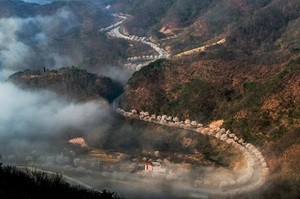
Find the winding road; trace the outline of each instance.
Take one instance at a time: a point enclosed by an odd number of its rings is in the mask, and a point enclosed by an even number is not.
[[[190,196],[197,197],[197,196],[202,197],[209,195],[214,195],[231,196],[250,192],[259,189],[264,184],[269,171],[265,160],[262,154],[255,146],[240,139],[234,134],[227,130],[213,126],[209,126],[205,127],[201,124],[195,121],[191,122],[187,120],[183,121],[175,120],[172,116],[171,118],[166,116],[150,116],[150,114],[146,112],[140,112],[139,114],[135,111],[127,112],[121,109],[117,109],[118,112],[126,117],[134,118],[150,122],[158,123],[162,125],[166,125],[198,132],[204,135],[212,136],[231,145],[240,151],[243,155],[246,161],[245,171],[235,178],[220,180],[217,185],[213,185],[208,182],[207,181],[205,187],[200,179],[195,181],[195,187],[187,186],[184,190],[189,190]],[[158,45],[146,40],[147,39],[134,36],[126,36],[120,32],[121,24],[127,19],[123,17],[121,22],[118,22],[117,25],[113,25],[109,32],[107,33],[109,36],[143,43],[153,48],[159,55],[155,57],[156,59],[165,58],[169,58],[170,55],[164,49],[159,47]],[[224,43],[226,39],[221,39],[221,40],[210,45],[208,45],[175,55],[178,57],[188,54],[194,53],[196,51],[203,51],[207,47],[218,44]],[[145,65],[149,63],[146,61]],[[117,104],[113,107],[116,108]],[[182,183],[180,186],[183,187]]]
[[[229,178],[219,181],[216,185],[216,182],[211,183],[207,181],[204,186],[202,180],[195,180],[195,187],[186,187],[185,190],[188,190],[196,196],[197,194],[201,195],[205,193],[209,195],[213,195],[232,196],[241,194],[253,191],[259,189],[264,183],[269,172],[266,162],[262,154],[255,146],[240,139],[234,134],[229,131],[231,130],[226,130],[223,128],[216,127],[212,125],[204,127],[203,124],[199,123],[196,121],[184,120],[186,121],[181,121],[176,117],[172,117],[164,115],[160,116],[151,115],[147,112],[143,112],[137,113],[137,111],[133,110],[131,112],[127,112],[119,108],[116,111],[126,117],[138,119],[145,121],[151,122],[174,127],[179,128],[195,131],[204,135],[212,136],[231,145],[240,151],[243,155],[246,161],[245,171],[236,178]],[[220,175],[220,180],[222,177]]]
[[[29,166],[15,166],[19,169],[23,170],[27,171],[26,170],[32,173],[37,172],[39,172],[51,175],[60,175],[59,173],[41,169],[35,167]],[[63,174],[61,174],[63,179],[68,183],[75,186],[79,185],[87,189],[92,189],[92,187],[80,181],[70,177]]]
[[[167,51],[160,47],[156,44],[143,38],[135,36],[127,36],[121,33],[120,30],[121,26],[117,26],[117,27],[108,32],[108,36],[109,35],[113,37],[120,38],[133,41],[140,42],[150,46],[152,48],[158,53],[158,59],[168,58],[169,57],[169,53],[168,55]]]
[[[142,60],[143,62],[144,63],[138,65],[134,65],[135,69],[135,70],[139,70],[142,67],[149,64],[149,63],[159,59],[169,58],[170,54],[164,49],[159,46],[159,45],[152,42],[148,39],[144,37],[140,37],[133,35],[127,36],[120,32],[121,26],[128,18],[129,17],[122,15],[114,14],[113,16],[117,17],[115,18],[120,18],[120,21],[119,21],[114,24],[109,26],[110,27],[102,28],[99,30],[102,32],[107,32],[107,35],[111,37],[117,38],[121,38],[127,40],[138,42],[142,43],[149,46],[154,49],[157,53],[159,55],[152,55],[136,57],[128,58],[128,60]]]

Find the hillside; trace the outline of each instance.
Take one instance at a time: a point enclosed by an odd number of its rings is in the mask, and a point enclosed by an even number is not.
[[[33,69],[39,69],[41,63],[51,69],[55,69],[69,65],[75,65],[81,68],[92,70],[97,70],[117,65],[127,60],[127,57],[135,56],[137,52],[141,52],[149,50],[146,45],[137,45],[134,49],[130,47],[130,42],[119,39],[108,39],[105,33],[98,31],[102,28],[106,28],[117,21],[111,14],[112,13],[104,10],[102,3],[96,4],[86,1],[54,1],[51,3],[43,5],[32,3],[28,3],[18,0],[4,0],[0,2],[0,14],[1,22],[10,27],[8,30],[1,30],[6,31],[4,39],[8,37],[13,37],[13,40],[7,39],[5,44],[10,51],[14,46],[21,44],[30,50],[23,53],[26,60],[13,67],[19,70],[24,70],[29,66]]]
[[[152,0],[140,1],[116,1],[120,4],[125,4],[122,8],[124,13],[124,7],[128,13],[133,15],[132,19],[126,25],[128,31],[134,34],[151,36],[168,49],[174,54],[194,48],[215,42],[226,37],[226,47],[232,50],[238,50],[246,54],[254,54],[259,55],[280,50],[284,54],[279,58],[283,59],[285,55],[291,51],[299,48],[299,35],[297,29],[299,25],[299,14],[300,12],[299,1],[295,0],[289,0],[284,2],[276,0],[251,1],[243,0],[239,1],[233,0],[218,0],[196,1],[173,0],[163,1]],[[120,8],[116,5],[116,9]]]
[[[299,11],[299,1],[290,1],[284,2],[275,0],[259,1],[225,1],[221,0],[207,1],[188,1],[185,6],[180,6],[181,12],[177,7],[186,1],[164,1],[164,3],[149,0],[144,3],[137,1],[127,1],[128,12],[133,14],[132,20],[125,25],[130,31],[151,35],[153,39],[160,43],[174,55],[192,49],[207,45],[208,47],[185,56],[175,57],[168,60],[160,60],[150,64],[133,74],[126,87],[122,100],[121,106],[126,110],[148,111],[155,114],[164,114],[201,121],[207,124],[216,120],[224,120],[224,127],[230,129],[240,137],[260,148],[266,157],[271,173],[267,185],[258,193],[252,193],[257,198],[299,198],[300,173],[297,169],[300,143],[299,137],[300,101],[298,94],[300,90],[299,81],[300,74]],[[217,45],[209,45],[224,38],[227,42]],[[145,19],[137,24],[135,16]],[[143,15],[154,15],[154,18],[148,18]],[[158,10],[162,11],[158,16],[154,13]],[[245,198],[253,197],[246,194]],[[183,10],[187,12],[184,18]]]
[[[258,65],[236,60],[224,61],[203,59],[202,55],[189,58],[175,59],[155,62],[135,73],[128,83],[123,100],[125,109],[128,110],[135,108],[139,110],[146,110],[157,114],[166,113],[173,115],[177,115],[183,118],[191,118],[207,122],[222,118],[227,118],[229,127],[234,124],[240,123],[242,125],[245,118],[249,123],[252,116],[254,125],[244,126],[242,133],[251,134],[253,130],[251,126],[260,126],[262,122],[267,126],[271,125],[274,129],[288,129],[291,123],[296,123],[298,112],[293,113],[299,109],[295,108],[299,102],[296,94],[298,89],[298,84],[296,79],[299,65],[299,58],[291,61],[287,64],[265,65],[262,64]],[[267,134],[262,137],[266,140],[271,135]],[[249,111],[254,113],[258,112],[257,115],[252,113],[249,118]],[[241,129],[240,125],[235,129]],[[270,133],[267,127],[266,132]],[[295,118],[290,118],[292,114]]]
[[[24,71],[18,72],[10,76],[8,81],[13,82],[20,86],[25,88],[36,89],[47,89],[55,92],[62,96],[78,101],[83,101],[99,99],[105,99],[110,102],[122,93],[123,88],[120,84],[113,81],[109,78],[104,76],[98,76],[81,69],[74,67],[69,68],[62,68],[58,70],[44,71],[34,71],[28,69]]]
[[[275,180],[278,187],[284,186],[291,187],[283,182],[290,184],[300,183],[299,179],[300,173],[296,166],[300,163],[298,159],[300,143],[299,136],[299,109],[300,100],[298,96],[300,89],[299,83],[300,71],[300,57],[293,59],[288,63],[272,65],[252,64],[235,60],[226,61],[214,60],[208,60],[196,56],[187,58],[159,61],[153,63],[135,73],[129,81],[122,99],[122,107],[126,110],[148,111],[155,114],[165,114],[201,121],[208,123],[215,120],[224,120],[224,126],[247,141],[260,147],[267,158],[271,171],[271,181]],[[285,165],[280,165],[284,159]],[[282,184],[276,180],[282,180]]]
[[[105,190],[101,192],[89,189],[79,185],[71,185],[65,181],[61,175],[57,174],[52,174],[46,173],[39,171],[22,170],[12,166],[3,166],[0,163],[0,196],[2,199],[15,198],[28,198],[32,199],[39,198],[53,198],[57,197],[80,198],[80,199],[84,198],[89,199],[95,198],[102,199],[117,198],[121,198],[116,193]]]
[[[221,128],[229,129],[240,138],[256,146],[266,159],[270,173],[265,184],[259,190],[236,197],[248,199],[257,198],[261,199],[278,198],[300,198],[300,158],[300,31],[300,0],[162,0],[109,0],[105,2],[106,12],[93,4],[82,1],[59,1],[44,5],[30,4],[14,0],[2,0],[0,4],[0,18],[30,19],[36,15],[49,17],[63,10],[70,14],[71,28],[64,31],[57,31],[53,28],[35,32],[17,33],[15,38],[23,44],[30,46],[34,56],[28,57],[14,69],[27,68],[27,64],[33,68],[12,75],[9,80],[27,89],[47,89],[57,92],[62,96],[80,101],[104,99],[110,102],[124,91],[120,105],[123,110],[147,111],[151,114],[177,116],[181,119],[195,120],[207,125],[214,121],[224,121]],[[199,153],[205,158],[226,167],[240,158],[235,151],[225,151],[221,142],[212,142],[206,137],[200,137],[194,133],[134,121],[116,116],[110,124],[107,131],[103,130],[86,137],[88,141],[97,148],[123,150],[131,154],[133,158],[142,158],[141,148],[151,151],[157,148],[165,159],[170,151],[175,154],[171,161],[200,163],[191,159]],[[118,19],[112,17],[111,13],[125,13],[127,18],[120,29],[124,34],[145,37],[162,48],[166,49],[170,55],[170,59],[157,60],[135,72],[128,81],[124,89],[112,79],[102,76],[97,76],[79,68],[84,68],[90,71],[108,71],[115,65],[120,69],[130,56],[145,55],[153,49],[135,41],[129,41],[118,38],[107,37],[106,33],[99,30],[115,23]],[[62,67],[56,65],[64,58],[75,62],[71,64],[79,67],[56,69]],[[33,38],[40,33],[48,33],[47,43],[35,43]],[[64,30],[68,23],[59,18],[54,21],[58,28]],[[51,70],[39,71],[41,65]],[[117,70],[118,75],[124,75],[122,70]],[[31,23],[23,23],[25,27]]]

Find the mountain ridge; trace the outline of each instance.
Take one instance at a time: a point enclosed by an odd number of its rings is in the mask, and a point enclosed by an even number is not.
[[[23,71],[18,72],[14,74],[9,77],[8,81],[12,82],[24,88],[31,89],[47,89],[55,92],[64,97],[77,101],[100,100],[106,99],[109,103],[122,93],[122,86],[118,83],[113,81],[109,78],[104,76],[100,76],[93,74],[81,69],[74,67],[68,67],[66,68],[62,68],[58,70],[50,70],[38,71],[40,70],[33,71],[28,69]]]
[[[209,9],[191,20],[191,24],[179,25],[172,22],[172,18],[168,21],[164,15],[145,32],[167,49],[174,55],[198,47],[208,45],[225,37],[226,42],[222,44],[211,46],[202,51],[195,52],[178,58],[157,61],[136,72],[128,82],[120,106],[125,110],[147,111],[151,114],[166,114],[203,122],[207,124],[213,121],[223,119],[225,128],[230,129],[238,136],[260,148],[265,156],[270,170],[270,175],[265,186],[257,193],[242,196],[242,198],[298,198],[300,194],[296,187],[300,185],[297,156],[299,156],[299,127],[300,103],[298,94],[300,90],[299,77],[300,60],[299,49],[299,1],[290,1],[286,2],[270,0],[266,1],[214,1]],[[136,31],[133,18],[132,23],[125,24],[129,30]],[[151,6],[160,7],[156,0]],[[170,6],[165,13],[169,13],[174,7]],[[139,19],[144,14],[146,12],[139,12]]]
[[[131,35],[147,36],[165,48],[173,55],[213,43],[221,39],[226,39],[224,43],[209,46],[203,50],[179,57],[166,60],[158,60],[134,73],[127,83],[121,103],[121,107],[126,110],[148,111],[152,114],[166,114],[199,121],[207,124],[213,121],[223,119],[225,128],[232,130],[235,134],[258,147],[266,158],[271,173],[265,186],[257,192],[244,195],[240,198],[298,198],[300,182],[299,159],[300,139],[300,100],[299,96],[300,88],[300,42],[299,38],[300,10],[299,0],[289,0],[285,1],[275,0],[252,1],[222,0],[200,1],[168,0],[164,1],[152,0],[117,0],[112,2],[113,11],[121,11],[132,15],[122,28]],[[129,49],[130,44],[119,40],[112,40],[104,45],[109,47],[114,46],[115,51],[102,54],[97,51],[103,50],[101,45],[95,44],[92,38],[105,39],[105,35],[95,35],[93,22],[74,39],[70,35],[69,40],[78,41],[80,37],[89,48],[90,56],[86,57],[83,65],[99,67],[109,59],[118,64],[123,63],[126,54],[122,50]],[[86,91],[86,86],[81,92]]]

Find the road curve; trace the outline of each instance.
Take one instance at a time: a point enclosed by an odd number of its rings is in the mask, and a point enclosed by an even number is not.
[[[201,187],[202,183],[200,180],[195,182],[195,187],[185,187],[195,196],[205,193],[214,195],[231,196],[249,192],[260,188],[264,183],[269,172],[266,162],[261,152],[252,144],[244,142],[244,140],[240,139],[234,134],[227,130],[213,126],[204,127],[202,124],[195,121],[188,121],[190,120],[180,121],[177,117],[157,116],[151,115],[147,112],[140,112],[139,114],[134,110],[127,112],[121,109],[117,109],[117,112],[127,117],[134,118],[146,121],[179,128],[182,128],[198,132],[204,135],[212,136],[231,145],[241,151],[246,160],[246,171],[235,179],[222,181],[216,186],[212,188]],[[119,22],[115,25],[110,26],[111,28],[107,34],[112,37],[120,38],[133,41],[145,43],[153,48],[159,55],[157,58],[168,58],[169,54],[157,45],[143,38],[135,36],[129,36],[123,35],[120,31],[121,24],[127,19],[123,17],[121,23]],[[224,39],[210,45],[214,45],[225,42]],[[180,56],[194,52],[194,48],[191,52],[185,52],[177,56]],[[197,50],[204,48],[209,46],[207,46],[200,48],[195,49]]]
[[[140,42],[150,46],[152,48],[159,54],[158,57],[159,59],[164,58],[168,58],[169,56],[169,55],[165,49],[161,48],[156,44],[150,41],[145,39],[144,37],[132,36],[128,36],[121,33],[120,30],[121,26],[120,25],[116,27],[108,32],[108,35],[113,37],[120,38],[133,41]]]
[[[152,42],[148,39],[145,37],[140,37],[133,35],[126,35],[122,34],[120,30],[121,26],[128,18],[128,16],[115,14],[113,16],[116,18],[120,18],[120,21],[117,22],[105,28],[102,28],[98,31],[103,32],[107,32],[107,35],[111,37],[124,39],[136,42],[140,42],[151,47],[152,48],[156,51],[158,55],[154,55],[130,57],[129,56],[128,61],[143,61],[143,63],[138,65],[132,64],[128,64],[129,66],[132,65],[134,66],[135,70],[139,70],[142,67],[149,64],[149,63],[159,59],[169,58],[170,54],[164,49],[159,46],[159,45]]]
[[[67,182],[72,185],[79,185],[83,187],[88,189],[92,189],[92,187],[82,182],[68,176],[54,172],[50,171],[48,171],[34,167],[30,166],[15,166],[19,169],[23,170],[27,170],[31,172],[40,172],[52,175],[62,175],[62,178]]]
[[[253,191],[259,189],[265,182],[267,176],[269,172],[266,162],[262,154],[255,146],[240,139],[234,134],[229,131],[223,128],[219,128],[212,125],[206,127],[202,124],[195,121],[186,120],[181,122],[177,117],[172,117],[164,115],[161,116],[151,115],[147,112],[143,112],[137,113],[137,111],[133,110],[131,112],[127,112],[119,108],[116,111],[126,117],[139,119],[141,120],[179,128],[185,129],[198,132],[204,135],[212,136],[231,145],[237,149],[241,151],[247,162],[246,170],[243,174],[239,175],[236,179],[220,181],[218,185],[212,188],[207,188],[199,186],[199,188],[197,184],[202,185],[201,182],[196,180],[195,185],[197,187],[187,187],[194,195],[206,193],[212,195],[232,196],[241,194]],[[211,187],[208,182],[209,187]]]

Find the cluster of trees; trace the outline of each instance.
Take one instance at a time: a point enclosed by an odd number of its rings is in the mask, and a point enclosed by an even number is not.
[[[168,19],[177,18],[179,21],[179,25],[187,25],[192,23],[193,21],[199,17],[200,12],[203,12],[207,10],[211,5],[213,1],[214,0],[203,1],[183,0],[178,0],[174,2],[173,6],[174,12],[172,9],[169,13]]]
[[[299,48],[297,28],[299,24],[298,20],[300,11],[299,4],[296,0],[290,0],[285,3],[278,1],[265,0],[261,1],[242,1],[238,3],[234,0],[226,1],[222,0],[194,1],[190,0],[162,1],[153,0],[141,1],[134,1],[129,0],[121,2],[125,5],[125,10],[133,16],[129,22],[125,25],[130,33],[142,36],[154,36],[160,40],[167,36],[159,30],[163,27],[168,27],[171,29],[178,29],[177,38],[165,41],[164,45],[171,46],[174,52],[178,52],[190,49],[205,44],[205,42],[215,38],[219,35],[228,35],[227,43],[230,50],[240,50],[246,53],[250,54],[257,50],[257,56],[264,52],[274,52],[285,48],[291,50]],[[180,32],[180,27],[186,27],[185,31]],[[278,54],[274,55],[270,54],[269,56],[278,56]]]
[[[89,141],[93,146],[111,150],[118,150],[127,151],[127,154],[131,154],[135,157],[139,157],[141,150],[159,151],[161,160],[167,157],[170,161],[177,162],[183,162],[185,161],[197,166],[203,164],[203,162],[192,161],[191,159],[185,158],[191,155],[195,155],[197,151],[201,152],[204,156],[205,159],[218,165],[228,166],[238,161],[239,153],[234,147],[227,144],[214,138],[211,138],[189,130],[172,127],[129,118],[126,119],[118,114],[110,128],[104,135],[105,139],[103,139],[103,136],[98,138],[94,137],[94,139]],[[183,154],[181,158],[175,154]],[[148,157],[154,160],[158,157]],[[187,142],[189,140],[192,142]]]
[[[109,78],[104,76],[99,76],[95,74],[90,73],[85,70],[80,69],[76,67],[72,67],[68,68],[62,68],[58,70],[46,71],[46,72],[30,70],[28,69],[24,71],[18,72],[10,76],[9,80],[30,88],[34,89],[41,88],[46,88],[68,97],[70,97],[76,100],[83,101],[90,99],[97,99],[100,97],[107,99],[110,102],[122,93],[123,89],[119,83],[115,82]]]
[[[174,63],[172,62],[161,60],[152,63],[133,74],[133,76],[129,79],[125,94],[122,101],[126,101],[126,103],[121,103],[125,110],[136,108],[140,110],[148,110],[153,113],[158,114],[167,113],[171,115],[177,115],[180,117],[194,118],[197,120],[205,122],[211,120],[213,108],[217,105],[213,97],[217,94],[214,91],[214,86],[201,78],[194,78],[183,85],[178,82],[171,83],[167,93],[164,87],[165,87],[165,80],[167,80],[169,74],[165,74],[166,71],[173,73],[171,76],[176,75],[176,71]],[[146,83],[148,93],[135,93],[138,89],[140,85]],[[135,99],[131,98],[134,95],[140,95],[139,97],[144,99],[146,102],[138,104],[135,104]],[[149,96],[146,99],[143,95]],[[175,100],[173,96],[176,96]],[[172,72],[173,68],[175,71]]]
[[[244,51],[251,52],[256,50],[263,51],[271,52],[277,50],[284,46],[289,48],[294,45],[292,44],[297,42],[298,38],[297,35],[290,31],[296,24],[292,24],[300,18],[300,11],[299,2],[291,0],[284,3],[279,1],[268,4],[269,2],[268,0],[263,6],[267,5],[264,9],[260,9],[252,15],[242,21],[233,31],[229,37],[229,41],[237,48],[243,49]],[[280,41],[278,44],[278,40],[283,36],[288,39],[285,41]]]
[[[268,8],[270,9],[260,10],[254,15],[243,21],[243,23],[239,26],[237,28],[230,36],[231,41],[238,47],[243,49],[248,52],[250,52],[258,49],[261,47],[268,51],[272,51],[277,49],[275,42],[281,35],[284,27],[287,25],[288,21],[287,19],[279,9],[275,8]]]
[[[189,57],[178,60],[168,61],[164,61],[160,60],[149,65],[136,72],[128,82],[121,104],[122,108],[126,110],[136,109],[141,110],[147,110],[158,115],[164,113],[181,117],[190,118],[205,122],[211,121],[215,118],[226,118],[225,123],[226,127],[238,132],[238,135],[243,138],[248,142],[258,145],[262,145],[266,141],[280,138],[298,118],[299,112],[298,104],[299,99],[293,91],[299,89],[296,76],[299,74],[299,58],[291,61],[284,68],[278,69],[279,73],[275,71],[272,67],[261,65],[256,66],[252,64],[242,63],[236,62],[236,59],[223,61],[219,60],[214,63],[201,57],[194,56],[191,64]],[[270,110],[261,108],[266,101],[275,97],[275,102],[279,101],[281,105],[277,106],[276,110]],[[246,117],[238,117],[240,113],[245,113]],[[282,93],[285,97],[279,97],[278,93]],[[239,86],[232,81],[241,82]],[[248,79],[250,77],[256,77],[252,80]],[[288,122],[288,126],[284,121]]]
[[[123,198],[112,192],[107,190],[99,191],[88,189],[82,186],[78,185],[71,185],[64,180],[62,175],[56,174],[50,174],[43,172],[37,171],[21,170],[13,166],[3,166],[0,162],[0,198],[4,199],[15,198],[26,198],[30,199],[47,198],[63,198],[98,199],[102,199]]]
[[[24,17],[30,17],[34,16],[38,14],[45,15],[54,14],[58,8],[62,7],[62,6],[66,5],[66,2],[56,2],[52,4],[48,5],[44,5],[38,6],[37,4],[31,3],[33,4],[26,3],[22,1],[4,0],[0,1],[0,18],[3,17],[9,17],[13,16]]]
[[[125,4],[125,10],[135,17],[129,22],[126,25],[131,32],[140,36],[144,36],[150,33],[154,33],[157,37],[163,37],[158,31],[162,24],[162,19],[169,22],[175,22],[178,26],[191,25],[198,16],[200,12],[205,10],[212,4],[213,0],[205,1],[196,1],[190,0],[186,1],[182,0],[175,0],[177,1],[169,0],[161,1],[157,0],[145,1],[137,1],[127,0],[121,2]]]

